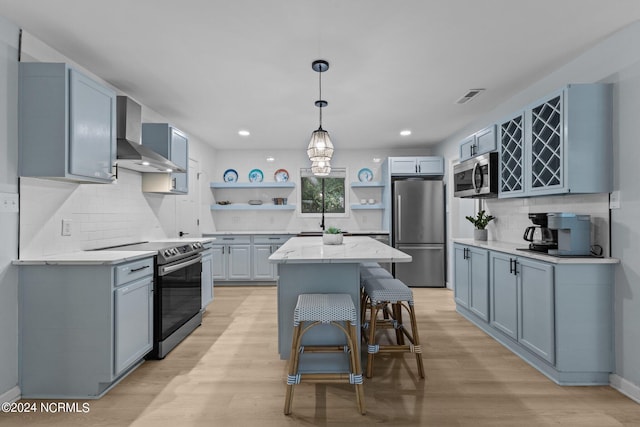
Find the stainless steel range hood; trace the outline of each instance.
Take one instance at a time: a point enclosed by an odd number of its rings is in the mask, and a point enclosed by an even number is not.
[[[117,112],[116,116],[117,122],[117,163],[118,167],[144,172],[160,173],[177,172],[186,172],[186,171],[167,159],[141,144],[141,106],[130,98],[126,96],[117,96]]]

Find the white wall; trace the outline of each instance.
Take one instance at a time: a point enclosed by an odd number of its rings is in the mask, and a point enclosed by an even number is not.
[[[252,169],[257,168],[263,171],[265,181],[274,181],[274,172],[282,167],[289,172],[290,180],[296,184],[295,189],[266,189],[262,190],[230,189],[217,189],[211,191],[217,201],[246,202],[251,199],[258,199],[266,203],[272,203],[271,197],[288,197],[288,203],[297,205],[296,211],[211,211],[213,230],[202,228],[202,232],[225,231],[284,231],[291,232],[320,230],[320,217],[301,216],[299,210],[300,186],[300,169],[309,167],[310,163],[306,155],[306,141],[301,141],[300,150],[258,151],[236,150],[218,150],[216,154],[214,175],[210,177],[212,181],[221,182],[223,178],[224,171],[231,168],[238,172],[240,182],[248,182],[248,174]],[[430,155],[429,150],[378,150],[374,152],[367,150],[349,150],[336,145],[332,166],[338,168],[346,168],[347,176],[346,180],[348,188],[346,204],[359,203],[361,198],[381,200],[382,189],[351,189],[349,184],[358,180],[357,175],[359,170],[364,167],[371,169],[374,174],[373,181],[381,181],[381,163],[373,162],[374,158],[384,159],[392,155]],[[382,231],[382,211],[372,210],[362,210],[352,211],[347,207],[347,215],[340,217],[327,216],[325,222],[327,226],[335,226],[347,231]],[[267,162],[267,156],[275,157],[273,162]]]
[[[640,301],[640,227],[638,221],[640,214],[640,189],[638,185],[639,172],[637,160],[640,156],[638,117],[640,113],[640,49],[640,23],[636,23],[607,38],[567,64],[512,98],[442,143],[435,152],[450,159],[456,158],[458,143],[465,136],[494,122],[539,98],[568,83],[584,83],[605,82],[614,83],[614,135],[612,143],[614,147],[614,189],[621,190],[621,208],[612,210],[609,219],[608,210],[608,195],[546,197],[538,199],[496,200],[486,201],[485,206],[499,218],[490,228],[490,238],[517,242],[528,221],[524,218],[528,212],[541,212],[549,210],[590,213],[596,218],[592,231],[596,240],[605,246],[610,246],[610,254],[622,261],[615,271],[615,344],[616,362],[615,373],[611,378],[612,385],[640,402]],[[452,209],[451,215],[460,217],[461,213],[455,212],[456,202],[450,201]],[[458,237],[457,231],[453,236]]]
[[[19,396],[18,381],[18,268],[11,265],[11,261],[17,258],[18,238],[18,213],[0,213],[0,234],[2,241],[0,245],[0,402],[11,401]],[[0,16],[0,193],[18,194],[17,166],[18,160],[17,118],[18,28]]]

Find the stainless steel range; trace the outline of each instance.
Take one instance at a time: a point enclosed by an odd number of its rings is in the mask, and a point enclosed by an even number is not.
[[[204,247],[198,242],[187,243],[177,242],[141,242],[113,247],[101,248],[101,250],[140,251],[156,251],[154,282],[154,348],[146,358],[162,359],[178,344],[196,328],[201,324],[202,317],[201,310],[201,253]]]

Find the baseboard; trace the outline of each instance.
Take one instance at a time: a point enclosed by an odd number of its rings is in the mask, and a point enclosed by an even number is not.
[[[611,387],[638,403],[640,404],[640,386],[637,385],[615,374],[611,374],[609,378]]]
[[[8,402],[14,402],[20,399],[21,397],[21,392],[19,386],[16,386],[11,389],[7,391],[4,393],[0,394],[0,401],[1,403]]]

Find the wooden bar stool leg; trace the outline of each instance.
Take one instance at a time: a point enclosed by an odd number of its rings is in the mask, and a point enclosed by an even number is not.
[[[360,412],[363,416],[366,412],[364,400],[364,392],[361,371],[362,373],[361,367],[359,347],[357,340],[357,334],[355,325],[349,323],[348,336],[350,351],[350,359],[352,376],[356,391],[357,405]]]
[[[297,374],[299,362],[299,344],[300,344],[302,328],[300,324],[294,327],[292,343],[289,361],[289,364],[287,380],[287,388],[285,400],[284,414],[287,415],[291,414],[291,406],[293,398],[294,387],[299,381]]]
[[[393,310],[393,316],[395,321],[395,325],[396,343],[399,345],[405,345],[404,338],[404,334],[402,330],[403,321],[402,320],[402,305],[399,301],[392,304]]]
[[[376,301],[371,300],[370,302],[371,310],[370,308],[369,331],[369,337],[367,343],[367,363],[366,378],[372,378],[374,356],[377,351],[378,346],[377,346],[375,338],[376,328],[376,320],[378,315],[379,307]]]
[[[418,330],[413,301],[409,301],[408,305],[410,317],[412,332],[413,339],[414,343],[414,349],[418,371],[421,378],[425,378],[425,375],[423,363],[422,352]]]

